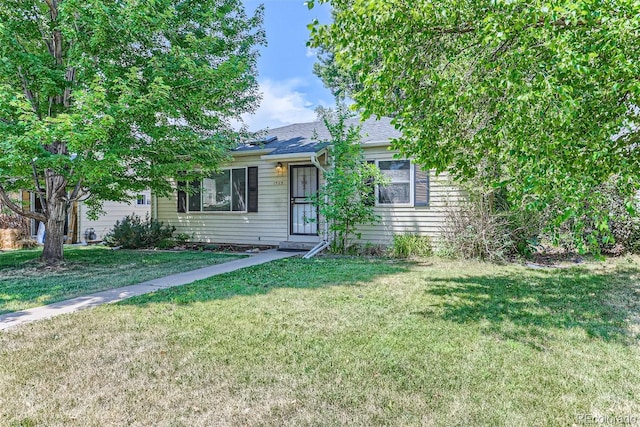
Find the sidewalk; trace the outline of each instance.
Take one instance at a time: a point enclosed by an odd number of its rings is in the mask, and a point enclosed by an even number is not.
[[[191,271],[176,274],[143,282],[138,284],[108,290],[82,296],[48,305],[33,308],[22,311],[0,315],[0,331],[9,329],[27,323],[89,308],[109,303],[117,302],[131,297],[148,293],[161,289],[188,284],[198,280],[275,260],[296,256],[301,253],[289,252],[280,252],[276,250],[269,250],[248,257]]]

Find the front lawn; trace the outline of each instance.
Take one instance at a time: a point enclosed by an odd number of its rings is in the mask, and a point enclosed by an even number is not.
[[[246,425],[254,426],[351,425],[523,426],[582,425],[596,417],[640,417],[640,296],[638,259],[629,258],[566,269],[529,269],[521,266],[433,260],[409,264],[383,260],[317,258],[311,260],[285,259],[87,311],[27,325],[0,334],[0,425]]]
[[[0,253],[0,314],[21,310],[32,307],[51,303],[98,291],[130,285],[160,277],[232,260],[237,257],[229,254],[219,254],[208,252],[173,252],[151,251],[113,250],[108,248],[95,246],[87,247],[78,246],[65,248],[65,264],[55,268],[42,265],[38,260],[42,250],[28,250],[4,252]]]

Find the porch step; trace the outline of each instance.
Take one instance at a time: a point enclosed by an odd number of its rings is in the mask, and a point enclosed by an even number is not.
[[[279,246],[278,251],[308,251],[314,248],[317,244],[317,242],[299,242],[287,241],[279,242]]]

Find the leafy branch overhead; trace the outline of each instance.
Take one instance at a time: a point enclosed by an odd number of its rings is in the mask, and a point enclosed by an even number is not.
[[[552,214],[557,224],[569,218],[579,221],[584,214],[594,219],[606,231],[607,212],[589,211],[587,202],[594,188],[614,178],[630,201],[640,182],[640,162],[637,127],[640,96],[640,4],[632,0],[536,2],[460,2],[336,0],[332,2],[334,23],[311,26],[311,45],[323,48],[325,61],[339,73],[319,65],[320,70],[338,77],[341,87],[351,88],[350,96],[365,115],[391,116],[403,135],[394,147],[429,167],[449,171],[460,180],[472,180],[488,190],[504,187],[513,206],[540,210],[559,206]]]
[[[240,0],[161,0],[150,2],[133,2],[86,0],[7,0],[0,10],[0,196],[7,202],[12,191],[31,190],[41,199],[44,211],[38,214],[14,203],[9,205],[28,216],[45,222],[52,240],[67,208],[75,201],[86,199],[91,206],[99,208],[102,200],[127,200],[131,194],[147,187],[164,195],[171,190],[170,180],[181,171],[211,172],[226,157],[228,148],[238,137],[230,121],[255,108],[259,97],[256,79],[256,46],[264,43],[261,8],[248,17]],[[54,257],[61,258],[61,249]]]

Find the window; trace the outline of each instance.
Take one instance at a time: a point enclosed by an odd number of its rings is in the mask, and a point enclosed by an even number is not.
[[[257,212],[257,166],[247,168],[236,168],[223,170],[199,181],[193,181],[189,183],[190,191],[185,191],[186,182],[178,182],[178,212]],[[247,191],[250,196],[247,198]]]
[[[429,205],[429,171],[424,171],[418,166],[414,165],[408,160],[381,160],[376,162],[382,174],[387,179],[388,184],[384,186],[379,186],[377,190],[377,205],[403,205],[419,207]]]
[[[150,204],[150,201],[145,194],[138,194],[136,198],[136,204],[139,205],[146,205]]]
[[[394,161],[379,161],[378,166],[383,176],[389,181],[388,185],[378,187],[378,204],[407,204],[411,203],[411,168],[410,161],[406,160]]]

